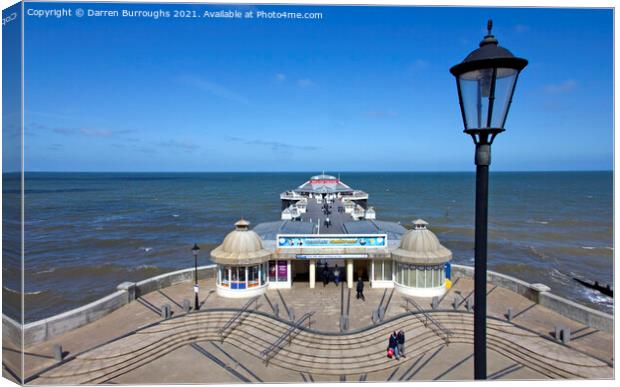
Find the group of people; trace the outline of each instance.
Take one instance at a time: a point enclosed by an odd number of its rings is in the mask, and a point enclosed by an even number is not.
[[[406,357],[404,352],[405,342],[405,334],[403,330],[401,330],[398,332],[394,331],[390,336],[387,351],[388,357],[392,358],[393,356],[396,360],[400,360],[400,356]]]
[[[321,272],[321,276],[323,281],[324,287],[328,285],[331,280],[338,286],[340,284],[342,272],[336,263],[335,267],[331,271],[326,261]]]
[[[331,221],[329,217],[329,216],[331,213],[331,207],[332,207],[330,204],[329,206],[327,202],[323,204],[323,206],[322,210],[324,215],[326,215],[326,217],[324,220],[324,225],[327,229],[328,228],[331,226]]]

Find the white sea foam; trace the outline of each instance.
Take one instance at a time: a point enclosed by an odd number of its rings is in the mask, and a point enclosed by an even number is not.
[[[597,247],[588,246],[581,246],[582,249],[591,250],[597,249],[595,248]]]
[[[179,217],[179,214],[172,214],[172,216],[176,218]]]
[[[553,268],[550,273],[551,273],[551,277],[556,281],[564,286],[565,285],[573,281],[571,275],[562,272],[556,268]]]
[[[154,265],[144,264],[140,265],[139,265],[130,269],[130,271],[135,271],[149,269],[157,269],[158,267]]]
[[[50,268],[50,269],[39,271],[34,274],[40,274],[51,273],[55,271],[57,269],[53,268]]]
[[[139,249],[144,251],[146,253],[150,252],[153,248],[151,247],[140,247]]]
[[[595,304],[602,305],[613,310],[613,298],[607,296],[597,291],[585,288],[582,288],[581,293],[584,294],[587,299],[591,302]]]
[[[16,290],[3,286],[3,290],[16,294],[21,294],[23,293]],[[40,294],[44,291],[35,291],[31,292],[23,292],[24,295],[35,295]]]
[[[544,225],[549,224],[549,221],[543,221],[533,220],[529,220],[525,222],[529,223],[533,223],[540,224]]]

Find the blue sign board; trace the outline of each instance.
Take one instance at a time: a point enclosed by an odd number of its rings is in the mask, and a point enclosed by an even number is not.
[[[312,248],[341,248],[345,247],[349,248],[353,247],[358,248],[372,248],[387,247],[387,235],[383,234],[376,235],[290,235],[277,235],[277,244],[278,248],[301,248],[305,247]]]

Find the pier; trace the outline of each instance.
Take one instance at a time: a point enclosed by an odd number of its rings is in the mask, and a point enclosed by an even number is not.
[[[253,226],[242,218],[210,254],[213,265],[192,268],[157,276],[137,283],[122,282],[116,292],[85,306],[23,326],[3,316],[3,376],[21,380],[20,346],[24,344],[24,381],[28,384],[177,383],[315,382],[441,380],[468,380],[473,378],[474,310],[474,268],[451,264],[452,252],[442,245],[425,220],[416,219],[409,230],[397,223],[377,220],[374,209],[368,206],[368,193],[353,189],[333,176],[320,174],[293,190],[282,193],[282,219]],[[488,379],[604,379],[613,377],[613,317],[554,295],[549,288],[490,271],[486,274]],[[405,356],[397,360],[385,356],[390,333],[403,329],[406,337]],[[365,300],[355,298],[354,282],[363,283]],[[191,302],[197,293],[197,308]]]

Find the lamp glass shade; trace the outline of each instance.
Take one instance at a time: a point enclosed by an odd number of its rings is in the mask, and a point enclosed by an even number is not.
[[[487,67],[465,72],[457,76],[457,80],[460,96],[460,103],[466,129],[504,129],[505,122],[518,76],[519,70],[511,68],[497,67]]]
[[[199,250],[200,250],[199,246],[196,244],[195,244],[192,249],[191,249],[194,255],[197,255]]]

